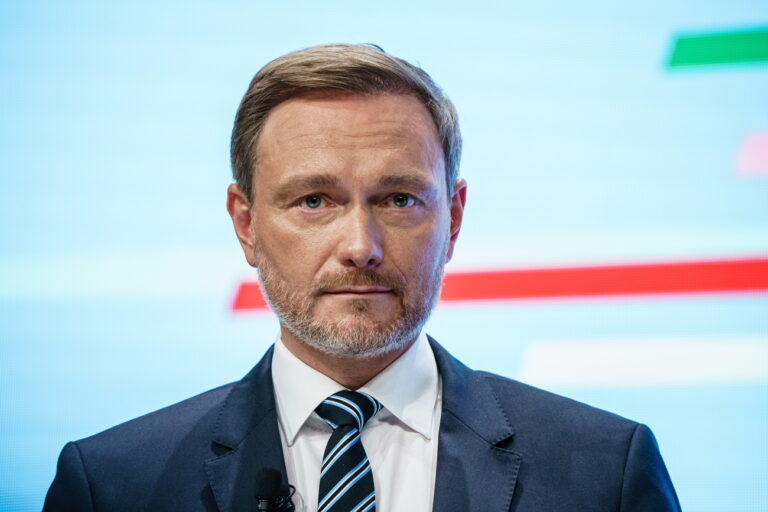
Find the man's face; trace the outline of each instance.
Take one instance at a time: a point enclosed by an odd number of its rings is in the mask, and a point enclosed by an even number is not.
[[[284,101],[269,114],[258,142],[250,225],[251,240],[240,239],[251,264],[258,267],[266,295],[280,318],[283,336],[293,336],[303,343],[330,355],[370,357],[391,351],[415,339],[438,297],[444,264],[450,258],[461,221],[465,190],[463,181],[457,183],[448,201],[443,156],[433,121],[420,101],[409,95],[360,95],[316,93]]]

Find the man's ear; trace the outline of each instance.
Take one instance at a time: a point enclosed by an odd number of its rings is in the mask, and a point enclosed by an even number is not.
[[[450,235],[449,243],[446,255],[446,263],[452,258],[454,247],[461,228],[463,217],[463,213],[466,201],[467,182],[463,179],[458,179],[455,184],[451,198],[450,209]]]
[[[255,253],[255,238],[252,226],[252,218],[251,205],[250,201],[237,185],[233,183],[228,186],[226,208],[232,220],[235,231],[247,261],[251,266],[256,267],[257,265]]]

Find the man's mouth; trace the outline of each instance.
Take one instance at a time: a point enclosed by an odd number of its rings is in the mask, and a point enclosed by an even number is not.
[[[392,289],[388,287],[376,286],[351,286],[347,287],[335,288],[326,291],[323,293],[335,295],[371,295],[393,293]]]

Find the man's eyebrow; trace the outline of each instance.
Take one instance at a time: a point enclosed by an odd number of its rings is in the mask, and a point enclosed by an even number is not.
[[[296,177],[291,179],[277,188],[275,195],[278,202],[281,202],[293,199],[295,196],[320,188],[336,187],[340,186],[340,180],[336,176],[329,174],[315,174],[313,175]]]
[[[410,174],[390,174],[382,177],[379,181],[379,185],[383,187],[403,187],[421,190],[426,190],[431,188],[435,185],[431,181],[418,175]]]

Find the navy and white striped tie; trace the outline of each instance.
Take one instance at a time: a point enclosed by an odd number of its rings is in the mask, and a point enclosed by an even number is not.
[[[376,510],[373,478],[369,462],[360,438],[361,431],[366,422],[376,414],[382,407],[380,403],[366,393],[343,390],[328,397],[315,410],[320,417],[334,429],[326,447],[322,461],[317,512],[371,512]]]

